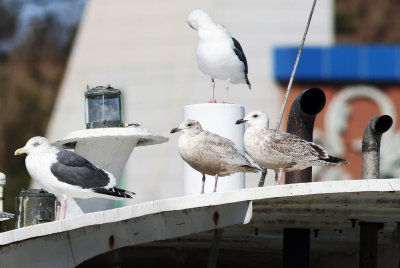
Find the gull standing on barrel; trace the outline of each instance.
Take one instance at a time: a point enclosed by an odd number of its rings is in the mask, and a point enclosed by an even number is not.
[[[27,170],[30,175],[42,188],[55,195],[58,201],[57,210],[57,220],[60,215],[61,203],[63,203],[63,214],[65,218],[68,203],[67,202],[68,197],[77,198],[83,198],[83,199],[96,197],[117,200],[121,200],[127,198],[132,198],[135,193],[115,187],[116,183],[115,177],[107,171],[95,166],[86,159],[80,155],[71,151],[52,146],[46,138],[37,136],[30,139],[24,147],[16,150],[14,155],[27,154],[25,161]]]
[[[237,40],[231,36],[229,32],[224,26],[214,22],[207,13],[200,9],[195,9],[190,12],[187,18],[188,25],[198,32],[199,40],[196,52],[198,67],[203,73],[211,77],[212,85],[212,99],[208,102],[215,103],[216,101],[214,95],[215,83],[214,79],[227,80],[225,96],[223,103],[226,103],[227,96],[230,83],[237,84],[247,84],[250,90],[251,86],[247,76],[248,72],[247,60],[241,46]]]
[[[170,133],[183,132],[178,141],[179,152],[184,161],[188,163],[192,168],[202,173],[202,185],[201,194],[204,194],[205,179],[205,175],[215,175],[215,183],[214,192],[216,192],[217,188],[218,177],[228,176],[234,173],[241,172],[258,172],[260,169],[251,165],[251,164],[247,158],[239,152],[235,144],[230,140],[208,131],[203,130],[199,122],[195,120],[185,120],[179,127],[171,130]]]
[[[268,115],[262,111],[255,111],[250,113],[243,118],[236,121],[236,124],[246,123],[248,126],[244,135],[244,143],[246,151],[257,164],[265,168],[275,170],[275,179],[279,185],[282,177],[282,172],[301,170],[311,166],[335,166],[349,163],[344,159],[338,158],[330,155],[319,145],[305,140],[293,134],[278,131],[273,129],[269,129],[269,122]]]

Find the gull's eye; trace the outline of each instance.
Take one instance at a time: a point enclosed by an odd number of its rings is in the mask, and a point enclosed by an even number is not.
[[[32,145],[35,147],[39,146],[41,144],[38,142],[36,142]]]
[[[259,116],[256,114],[255,114],[251,117],[256,118]]]
[[[193,123],[189,123],[188,122],[187,127],[189,127],[193,126]]]

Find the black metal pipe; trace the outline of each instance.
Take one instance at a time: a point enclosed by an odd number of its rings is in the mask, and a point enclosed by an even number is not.
[[[310,229],[294,228],[284,228],[283,237],[284,237],[283,242],[283,267],[286,268],[309,268],[310,243]]]
[[[391,128],[393,122],[392,118],[388,115],[383,115],[381,116],[377,116],[370,120],[364,132],[362,143],[362,179],[379,179],[379,169],[380,151],[381,135],[387,131]]]
[[[360,222],[360,235],[359,248],[360,252],[359,257],[359,268],[378,268],[378,252],[377,248],[378,242],[378,231],[381,225],[380,223],[370,222]]]
[[[364,132],[362,144],[362,179],[380,179],[379,172],[380,150],[381,135],[391,128],[393,121],[391,117],[387,115],[380,116],[377,116],[370,120]],[[374,268],[378,267],[378,253],[377,249],[378,241],[378,230],[383,227],[381,223],[371,222],[360,222],[359,263],[359,268]]]
[[[287,132],[294,134],[308,141],[312,141],[313,137],[313,132],[314,122],[317,114],[324,108],[326,101],[325,94],[321,89],[317,88],[311,88],[304,91],[296,97],[291,107],[288,119],[287,126]],[[311,167],[304,170],[288,172],[285,175],[285,184],[295,183],[306,182],[311,182]]]
[[[324,108],[326,101],[324,92],[318,88],[311,88],[298,95],[292,104],[287,123],[287,131],[311,142],[313,138],[313,128],[316,115]],[[283,242],[283,267],[288,268],[296,267],[297,268],[304,268],[309,267],[310,243],[310,229],[290,228],[285,228],[283,233],[284,237]],[[310,167],[304,170],[285,173],[285,184],[311,182],[312,178],[312,169]]]

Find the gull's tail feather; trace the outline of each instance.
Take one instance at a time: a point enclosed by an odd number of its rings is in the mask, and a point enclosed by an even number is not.
[[[7,219],[12,218],[14,218],[14,214],[9,213],[5,212],[0,212],[0,218],[6,219],[7,217]]]
[[[95,192],[101,194],[103,194],[119,198],[127,198],[132,199],[135,194],[135,193],[125,190],[115,187],[111,188],[96,188],[92,190]]]
[[[248,84],[249,89],[251,89],[251,85],[247,76],[246,74],[245,79],[247,86]]]
[[[345,164],[349,164],[349,162],[347,160],[340,158],[328,155],[328,158],[324,158],[319,160],[323,163],[323,165],[331,166],[335,166]]]
[[[240,166],[242,170],[240,171],[243,172],[249,172],[256,173],[260,171],[261,170],[257,167],[256,167],[249,165],[244,165]]]

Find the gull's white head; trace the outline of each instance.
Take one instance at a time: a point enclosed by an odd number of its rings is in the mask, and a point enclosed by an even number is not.
[[[28,141],[25,146],[15,151],[15,155],[20,155],[25,153],[29,155],[29,154],[41,152],[51,148],[51,145],[49,141],[45,138],[40,136],[35,136],[37,137],[34,137],[29,140]]]
[[[243,119],[240,119],[236,121],[236,124],[247,123],[249,127],[258,126],[269,128],[269,119],[267,113],[263,112],[265,111],[258,110],[256,111],[250,112],[250,113],[246,115]]]
[[[175,128],[170,131],[171,134],[177,132],[181,131],[184,133],[191,133],[196,134],[201,132],[202,130],[202,128],[199,122],[195,120],[194,120],[189,119],[182,122],[179,127]]]
[[[203,27],[208,25],[209,24],[213,24],[213,22],[209,15],[204,11],[200,9],[193,9],[189,14],[187,18],[187,21],[190,27],[197,31],[200,28],[198,27]]]

